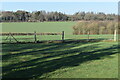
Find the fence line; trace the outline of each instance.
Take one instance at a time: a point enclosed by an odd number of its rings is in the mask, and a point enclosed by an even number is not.
[[[48,35],[46,38],[48,39],[46,40],[45,41],[49,40],[47,41],[51,41],[54,40],[54,39],[50,39],[52,40],[49,39],[53,37],[49,36],[50,35],[61,35],[59,40],[64,41],[66,39],[85,39],[89,41],[89,40],[94,39],[103,39],[103,37],[105,41],[107,39],[117,41],[118,37],[118,36],[115,31],[115,34],[109,35],[105,34],[101,35],[90,35],[89,30],[88,33],[85,35],[79,35],[81,36],[77,35],[74,35],[74,36],[70,34],[71,35],[66,34],[66,36],[64,31],[60,32],[58,32],[54,33],[56,32],[52,33],[54,32],[49,33],[51,32],[38,33],[35,31],[32,33],[10,33],[12,32],[4,33],[0,33],[0,36],[3,36],[3,42],[1,43],[6,43],[10,42],[8,43],[14,42],[14,41],[18,43],[19,42],[31,42],[38,43],[36,42],[41,42],[45,39],[41,40],[43,39],[38,37],[40,36],[37,35]],[[55,39],[55,40],[58,40],[58,38]],[[47,38],[48,36],[50,38]]]
[[[8,32],[10,33],[0,33],[0,35],[4,36],[12,34],[10,35],[34,35],[34,33],[14,33]],[[62,35],[62,33],[36,33],[36,35]]]
[[[0,33],[1,36],[7,36],[5,40],[8,40],[9,39],[10,44],[11,42],[11,38],[13,38],[18,44],[19,41],[13,36],[22,36],[33,35],[34,36],[33,40],[34,38],[34,43],[37,43],[37,35],[62,35],[61,38],[62,41],[64,41],[64,36],[65,34],[63,30],[61,33],[60,33],[46,32],[48,33],[38,33],[35,31],[32,33],[10,33],[12,32],[6,33]]]

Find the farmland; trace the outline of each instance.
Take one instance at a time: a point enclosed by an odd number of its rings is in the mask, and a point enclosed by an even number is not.
[[[25,23],[4,23],[2,24],[3,28],[2,26],[2,32],[32,32],[33,33],[35,31],[39,33],[44,32],[60,32],[65,31],[65,34],[69,36],[71,35],[73,31],[72,26],[75,25],[76,22],[47,22],[35,23],[37,22],[33,23],[29,23],[23,22]],[[49,36],[45,35],[43,36],[37,36],[38,38],[38,40],[60,40],[61,38],[59,35],[55,36]],[[29,38],[33,38],[33,36],[27,36]],[[21,37],[19,36],[14,36],[19,38]],[[22,36],[22,38],[26,37],[26,36]],[[5,38],[7,37],[2,37]]]
[[[35,32],[33,31],[40,32],[58,32],[65,31],[67,33],[71,33],[73,31],[72,26],[77,22],[27,22],[29,23],[25,22],[21,23],[22,22],[17,22],[15,23],[4,23],[2,24],[3,28],[2,26],[2,32]]]
[[[25,44],[3,44],[3,54],[2,52],[3,58],[3,78],[28,78],[32,79],[35,78],[36,80],[40,78],[117,78],[118,72],[118,43],[116,42],[76,42],[78,41],[70,42],[69,41],[65,43],[51,43]],[[12,49],[11,47],[12,45]]]
[[[41,23],[35,22],[27,22],[29,23],[25,22],[21,23],[20,21],[19,23],[17,22],[13,23],[3,23],[2,26],[2,32],[19,32],[17,33],[24,32],[29,32],[34,33],[35,30],[37,33],[52,32],[56,32],[54,33],[59,32],[60,32],[64,31],[65,33],[65,39],[88,39],[88,36],[89,35],[73,35],[73,26],[78,22],[39,22]],[[61,40],[61,35],[45,35],[43,36],[37,36],[37,40],[41,41],[44,40]],[[104,39],[113,39],[113,35],[111,34],[101,35],[101,34],[99,35],[91,35],[89,36],[91,39],[95,39],[99,38]],[[33,37],[35,36],[13,36],[19,40],[17,41],[34,41]],[[6,37],[1,37],[4,39],[7,37],[5,36]],[[13,39],[12,41],[14,41]],[[22,39],[23,38],[25,39]]]
[[[72,26],[76,24],[76,22],[44,22],[36,23],[38,22],[32,23],[28,23],[26,22],[20,23],[15,22],[17,23],[3,23],[2,26],[2,32],[35,32],[33,31],[40,32],[60,32],[65,31],[65,42],[49,43],[41,43],[33,44],[35,43],[23,44],[3,44],[3,48],[2,56],[3,61],[2,65],[3,69],[3,78],[28,78],[33,79],[35,78],[36,80],[40,78],[117,78],[118,76],[118,42],[110,41],[101,41],[101,39],[113,39],[113,35],[108,34],[106,35],[90,35],[90,38],[96,40],[90,40],[89,42],[87,41],[88,35],[73,35],[72,36],[73,32]],[[61,35],[55,35],[53,36],[48,35],[44,36],[37,36],[37,39],[42,40],[61,40]],[[17,38],[26,37],[26,36],[14,36]],[[34,36],[27,36],[33,38],[32,37]]]

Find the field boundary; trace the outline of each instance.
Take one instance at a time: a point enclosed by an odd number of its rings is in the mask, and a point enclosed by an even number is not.
[[[33,39],[34,39],[34,43],[37,43],[38,42],[37,37],[36,37],[37,35],[63,35],[61,36],[61,40],[64,41],[64,35],[65,35],[65,32],[63,31],[62,32],[57,32],[55,33],[55,32],[44,32],[44,33],[38,33],[35,31],[33,33],[11,33],[10,31],[9,33],[0,33],[0,36],[7,36],[5,40],[9,40],[9,43],[11,43],[11,36],[16,41],[16,43],[21,43],[21,42],[19,42],[14,36],[30,36],[30,35],[33,35],[34,36]],[[10,38],[9,38],[10,37]],[[22,38],[21,38],[22,39]],[[40,41],[39,42],[40,42]]]

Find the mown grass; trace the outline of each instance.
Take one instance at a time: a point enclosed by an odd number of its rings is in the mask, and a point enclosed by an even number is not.
[[[50,43],[30,44],[3,44],[3,54],[2,52],[3,60],[3,78],[28,78],[32,79],[35,78],[36,80],[40,78],[117,78],[118,76],[118,43],[116,42],[101,42],[98,40],[97,42],[96,40],[87,42],[88,41],[82,41],[76,40],[78,41],[73,40],[69,40],[63,43]]]
[[[77,23],[75,22],[14,22],[12,23],[2,23],[2,32],[35,32],[33,31],[40,32],[60,32],[64,31],[69,34],[72,32],[73,32],[73,31],[72,27]]]
[[[65,39],[88,39],[88,35],[73,35],[73,31],[72,27],[78,22],[24,22],[22,23],[18,22],[15,22],[11,23],[2,23],[2,32],[29,32],[33,33],[35,31],[39,33],[46,32],[60,32],[65,31]],[[59,40],[63,39],[61,37],[61,35],[37,35],[37,39],[38,41],[49,40]],[[113,35],[111,34],[103,34],[98,35],[89,35],[90,39],[113,39]],[[32,36],[13,36],[19,41],[29,41],[33,42],[34,40],[34,35]],[[9,42],[9,38],[8,40],[5,40],[7,36],[2,36],[2,41],[5,42]],[[11,38],[14,43],[16,41],[12,38]]]
[[[109,42],[104,42],[100,40],[105,39],[113,39],[113,35],[89,35],[90,39],[96,39],[92,41],[87,41],[88,35],[72,35],[73,31],[72,26],[77,22],[52,22],[32,23],[28,23],[24,22],[26,23],[3,23],[2,30],[2,32],[35,32],[33,31],[42,32],[58,32],[65,31],[65,42],[61,43],[62,42],[56,43],[39,43],[35,44],[31,43],[27,44],[3,44],[2,46],[3,50],[2,55],[2,60],[3,78],[28,78],[32,79],[34,78],[37,80],[40,78],[117,78],[118,76],[118,48],[119,50],[118,42],[111,41]],[[61,40],[61,35],[57,36],[49,36],[45,35],[47,36],[37,36],[38,41],[47,40]],[[34,41],[34,39],[30,39],[30,38],[34,38],[34,36],[13,36],[16,38],[21,41]],[[2,38],[5,40],[6,36]],[[20,39],[22,38],[29,38],[27,39]]]

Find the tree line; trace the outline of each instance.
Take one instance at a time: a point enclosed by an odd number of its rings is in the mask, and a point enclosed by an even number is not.
[[[83,21],[78,22],[74,27],[73,25],[73,30],[74,30],[73,34],[77,35],[81,34],[85,35],[83,34],[99,34],[97,35],[102,34],[114,34],[114,30],[116,29],[118,34],[119,31],[120,33],[120,29],[118,29],[118,22],[114,21],[85,21],[87,22]]]
[[[51,21],[76,21],[80,20],[89,21],[93,20],[100,21],[104,21],[108,20],[110,21],[117,20],[117,15],[115,14],[106,14],[102,12],[95,13],[91,12],[77,12],[74,14],[70,15],[63,13],[55,11],[57,12],[53,12],[39,11],[28,12],[28,11],[17,10],[19,11],[4,11],[0,12],[0,22],[36,22]]]

